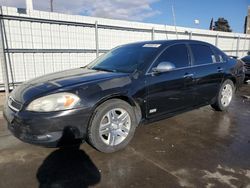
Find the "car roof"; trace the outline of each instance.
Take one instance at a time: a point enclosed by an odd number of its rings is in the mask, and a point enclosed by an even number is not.
[[[210,45],[212,44],[206,42],[195,40],[180,39],[178,40],[159,40],[143,41],[138,42],[130,43],[122,46],[126,46],[129,45],[134,46],[132,45],[136,46],[139,45],[137,46],[148,44],[160,44],[166,46],[164,45],[169,45],[177,43],[196,43]]]
[[[225,55],[226,56],[227,56],[224,52],[217,47],[207,42],[197,40],[181,39],[176,40],[177,39],[173,40],[157,40],[143,41],[137,42],[126,44],[119,46],[120,47],[141,47],[146,44],[160,44],[160,47],[157,49],[160,51],[165,48],[171,45],[181,43],[189,43],[205,45],[211,46],[214,49],[216,49],[221,52],[220,53]]]

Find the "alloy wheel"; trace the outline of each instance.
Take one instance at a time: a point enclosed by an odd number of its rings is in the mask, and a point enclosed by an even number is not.
[[[233,93],[233,89],[231,85],[230,84],[226,84],[223,88],[221,94],[221,104],[225,107],[227,107],[230,103],[232,99]]]
[[[114,108],[116,109],[112,109],[105,114],[102,118],[99,128],[99,134],[101,138],[104,143],[110,146],[114,146],[119,144],[124,141],[127,137],[129,133],[131,126],[131,119],[129,114],[125,109],[119,108]]]

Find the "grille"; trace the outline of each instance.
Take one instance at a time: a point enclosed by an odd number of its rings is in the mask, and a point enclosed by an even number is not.
[[[20,111],[22,107],[22,104],[21,104],[13,99],[14,98],[10,97],[8,99],[8,106],[15,111]]]

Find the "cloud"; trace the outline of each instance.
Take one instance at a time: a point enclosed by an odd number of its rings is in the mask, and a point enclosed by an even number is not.
[[[92,16],[108,18],[120,19],[141,21],[147,18],[160,14],[160,11],[152,9],[152,4],[160,0],[132,0],[130,1],[124,0],[69,0],[54,0],[54,11],[63,13],[74,14],[78,14]],[[50,0],[33,0],[34,8],[40,10],[49,11]],[[25,0],[0,0],[0,5],[20,7],[25,7]]]

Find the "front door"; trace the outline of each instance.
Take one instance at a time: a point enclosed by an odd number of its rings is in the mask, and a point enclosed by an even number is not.
[[[194,90],[194,82],[192,69],[190,66],[189,56],[187,46],[184,44],[176,44],[169,47],[161,54],[147,74],[146,76],[147,98],[147,117],[149,118],[162,115],[180,110],[189,107],[193,104],[194,100],[193,94]],[[167,72],[157,74],[151,73],[153,68],[157,66],[161,62],[169,62],[175,65],[176,68]]]

